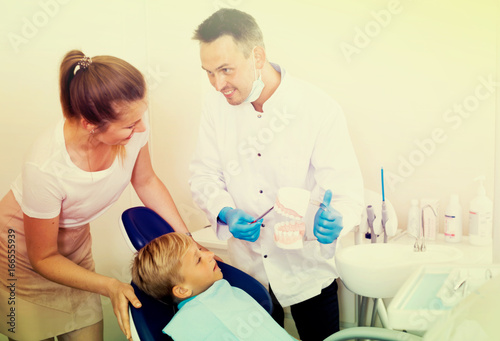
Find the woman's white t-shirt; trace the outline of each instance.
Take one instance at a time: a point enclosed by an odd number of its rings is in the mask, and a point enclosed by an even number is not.
[[[71,160],[66,148],[63,129],[65,120],[61,119],[56,126],[43,134],[36,142],[27,156],[21,173],[14,182],[11,187],[15,197],[25,214],[32,218],[49,219],[60,215],[60,228],[75,228],[86,224],[95,219],[109,208],[119,197],[130,182],[135,163],[140,150],[148,142],[149,134],[149,126],[146,121],[147,128],[145,132],[135,133],[125,147],[127,152],[122,161],[117,157],[112,165],[106,170],[94,172],[87,172],[77,167]]]

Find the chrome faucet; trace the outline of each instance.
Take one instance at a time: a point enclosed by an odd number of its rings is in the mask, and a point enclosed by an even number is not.
[[[419,233],[419,236],[416,236],[416,240],[414,246],[414,251],[417,252],[424,252],[426,251],[425,240],[425,230],[424,226],[425,218],[425,209],[430,208],[435,216],[437,216],[437,215],[434,209],[431,205],[424,205],[426,206],[422,207],[421,214],[421,233]]]

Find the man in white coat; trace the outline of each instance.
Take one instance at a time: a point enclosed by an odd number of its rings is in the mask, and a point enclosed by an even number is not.
[[[216,92],[210,93],[205,101],[201,120],[197,150],[190,166],[191,175],[190,184],[194,200],[205,212],[220,239],[228,240],[231,263],[269,286],[275,309],[273,316],[280,325],[284,323],[283,307],[290,306],[301,340],[322,340],[339,329],[339,316],[336,280],[338,276],[333,258],[338,238],[343,236],[359,223],[363,201],[363,183],[358,163],[350,139],[343,112],[339,105],[325,93],[315,87],[288,74],[284,68],[267,60],[262,34],[253,17],[236,9],[221,9],[200,24],[192,38],[200,42],[201,65]],[[278,191],[284,187],[293,187],[310,191],[312,200],[322,202],[322,207],[310,204],[304,217],[305,227],[303,247],[296,249],[283,249],[276,244],[273,228],[282,218],[276,209],[255,223],[255,218],[275,205]]]

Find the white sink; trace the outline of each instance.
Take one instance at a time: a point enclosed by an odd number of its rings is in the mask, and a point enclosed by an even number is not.
[[[362,296],[376,298],[390,298],[395,296],[398,290],[416,269],[424,264],[451,263],[458,261],[463,255],[462,251],[457,248],[450,246],[431,244],[426,244],[426,252],[415,252],[412,245],[375,243],[377,244],[362,244],[339,249],[335,256],[338,272],[344,284],[350,291]]]

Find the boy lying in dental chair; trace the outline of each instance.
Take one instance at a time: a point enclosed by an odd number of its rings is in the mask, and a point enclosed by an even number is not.
[[[259,303],[244,291],[231,285],[225,280],[212,252],[199,249],[192,239],[183,234],[173,232],[154,239],[137,253],[133,263],[132,272],[132,280],[142,291],[155,298],[170,304],[177,304],[179,310],[163,330],[176,341],[187,340],[212,340],[216,341],[227,340],[268,340],[285,341],[296,340],[278,325]]]

